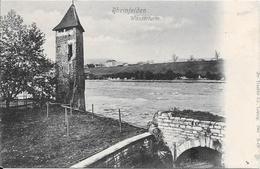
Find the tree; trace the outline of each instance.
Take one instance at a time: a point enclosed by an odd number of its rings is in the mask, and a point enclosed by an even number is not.
[[[188,61],[195,61],[195,59],[193,55],[190,55],[190,57]]]
[[[147,80],[153,80],[154,76],[154,74],[150,71],[145,71],[144,75],[144,79]]]
[[[190,70],[185,73],[185,77],[189,78],[190,79],[197,79],[199,75],[195,73],[194,73]]]
[[[93,64],[87,64],[87,67],[90,68],[95,68],[95,65]]]
[[[175,73],[171,70],[170,69],[166,71],[168,72],[165,73],[166,80],[172,80],[176,78],[176,77]]]
[[[218,60],[219,60],[220,56],[218,51],[216,49],[215,52],[215,59]]]
[[[205,77],[210,80],[220,80],[225,76],[223,74],[219,73],[214,73],[206,72],[206,73]]]
[[[173,62],[176,62],[178,60],[178,56],[175,54],[173,54],[172,57]]]
[[[6,102],[6,107],[8,108],[11,101],[15,99],[17,95],[23,92],[27,92],[38,99],[40,94],[42,99],[44,97],[50,98],[52,94],[51,90],[54,90],[53,83],[52,83],[55,77],[50,75],[50,70],[54,69],[54,64],[47,60],[44,55],[42,46],[45,41],[45,36],[34,23],[30,25],[25,25],[21,16],[20,16],[12,9],[8,14],[1,19],[0,28],[2,31],[2,37],[0,40],[0,75],[1,79],[0,88],[0,93],[2,97]]]

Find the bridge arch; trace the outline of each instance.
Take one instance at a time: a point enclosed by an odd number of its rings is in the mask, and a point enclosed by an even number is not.
[[[219,116],[206,112],[197,112],[186,110],[181,111],[177,109],[178,110],[160,112],[156,113],[152,122],[152,124],[148,130],[160,140],[161,139],[169,148],[171,152],[174,161],[183,153],[188,150],[198,147],[202,149],[206,149],[216,151],[223,154],[223,139],[225,136],[225,121],[224,117]],[[159,132],[153,133],[150,129],[152,129],[156,127]]]
[[[219,152],[219,151],[206,147],[194,147],[185,151],[181,154],[178,157],[174,162],[174,166],[176,167],[187,168],[204,168],[219,167],[223,167],[222,160],[222,153]]]
[[[186,140],[178,145],[176,145],[176,148],[174,154],[174,158],[177,159],[181,154],[187,150],[197,147],[206,147],[219,152],[222,153],[222,146],[223,148],[221,141],[217,139],[213,139],[209,136],[203,136],[196,139],[192,139]]]

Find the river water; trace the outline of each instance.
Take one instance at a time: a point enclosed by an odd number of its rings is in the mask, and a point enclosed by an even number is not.
[[[130,81],[126,82],[118,81],[96,80],[86,80],[85,92],[87,111],[91,111],[91,105],[94,104],[94,113],[118,119],[118,109],[122,110],[121,111],[123,121],[130,122],[140,126],[146,126],[147,122],[151,120],[155,112],[171,109],[175,107],[182,110],[187,109],[205,111],[224,116],[224,83],[215,83],[209,82],[199,83],[195,81],[191,83],[179,82],[175,81],[171,82],[144,82],[146,81],[138,82]]]

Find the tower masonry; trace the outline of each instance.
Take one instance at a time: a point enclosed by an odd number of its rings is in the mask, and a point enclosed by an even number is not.
[[[58,79],[57,81],[56,96],[56,101],[67,104],[71,104],[72,106],[81,110],[85,110],[85,97],[84,93],[85,89],[84,68],[84,58],[83,39],[83,35],[84,29],[80,23],[79,18],[77,14],[76,9],[74,4],[72,4],[63,18],[59,24],[52,30],[56,32],[56,62],[57,66],[56,71]]]

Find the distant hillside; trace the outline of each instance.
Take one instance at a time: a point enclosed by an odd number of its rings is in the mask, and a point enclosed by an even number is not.
[[[187,78],[191,78],[195,79],[199,77],[204,77],[208,79],[213,79],[218,80],[224,77],[224,61],[220,60],[216,61],[193,61],[183,62],[161,63],[153,64],[135,65],[127,66],[105,67],[99,67],[85,70],[90,72],[94,78],[105,78],[109,77],[118,78],[116,77],[123,78],[128,78],[132,76],[136,79],[146,79],[149,74],[149,79],[158,79],[157,75],[158,76],[167,74],[171,76],[170,79],[166,77],[168,80],[177,78],[182,76],[186,76]],[[140,75],[140,73],[145,75]],[[207,76],[212,76],[211,78]]]

